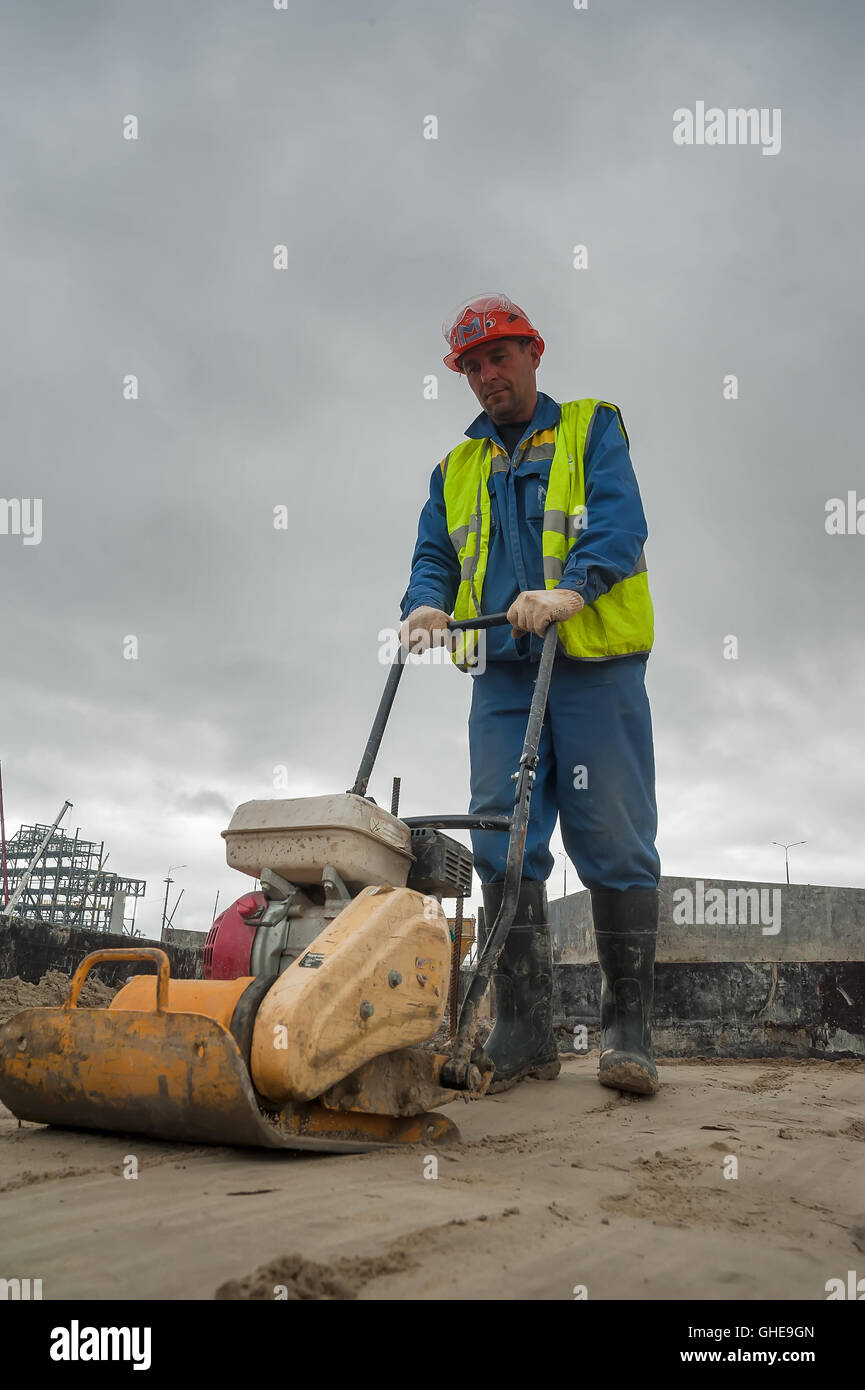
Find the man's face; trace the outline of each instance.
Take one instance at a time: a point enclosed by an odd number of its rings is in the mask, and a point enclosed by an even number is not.
[[[534,411],[537,395],[535,377],[540,358],[536,343],[531,340],[524,347],[515,339],[502,339],[471,349],[461,356],[460,364],[477,399],[494,423],[501,424],[530,419]]]

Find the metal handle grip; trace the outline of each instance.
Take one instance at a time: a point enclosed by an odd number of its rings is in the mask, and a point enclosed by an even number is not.
[[[70,1011],[75,1008],[86,976],[95,965],[105,962],[133,961],[154,963],[157,967],[156,996],[156,1013],[163,1013],[168,1005],[168,993],[170,974],[170,962],[165,950],[155,947],[112,948],[98,950],[87,955],[77,968],[72,978],[68,996],[63,1006],[63,1010]]]
[[[492,615],[480,616],[475,618],[463,620],[448,620],[447,625],[449,631],[483,629],[506,624],[508,621],[506,611]]]

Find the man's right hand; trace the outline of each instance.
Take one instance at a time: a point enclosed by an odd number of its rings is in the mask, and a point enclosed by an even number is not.
[[[447,625],[450,615],[431,606],[421,606],[408,615],[400,629],[400,644],[409,651],[423,652],[431,647],[444,645],[448,630]]]

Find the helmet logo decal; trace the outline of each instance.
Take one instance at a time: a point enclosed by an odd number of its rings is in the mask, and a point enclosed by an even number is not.
[[[468,324],[459,324],[457,331],[457,337],[460,345],[464,346],[474,341],[478,338],[484,336],[484,328],[481,324],[480,317],[476,315]]]
[[[496,328],[496,319],[487,316],[482,323],[479,315],[475,315],[467,324],[458,324],[456,336],[459,344],[464,347],[482,337]]]

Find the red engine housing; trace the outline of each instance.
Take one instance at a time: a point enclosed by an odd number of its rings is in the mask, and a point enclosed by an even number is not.
[[[247,920],[258,916],[268,901],[264,893],[259,891],[246,894],[237,900],[214,920],[206,939],[204,950],[204,977],[208,980],[231,980],[251,975],[251,953],[258,922]]]

